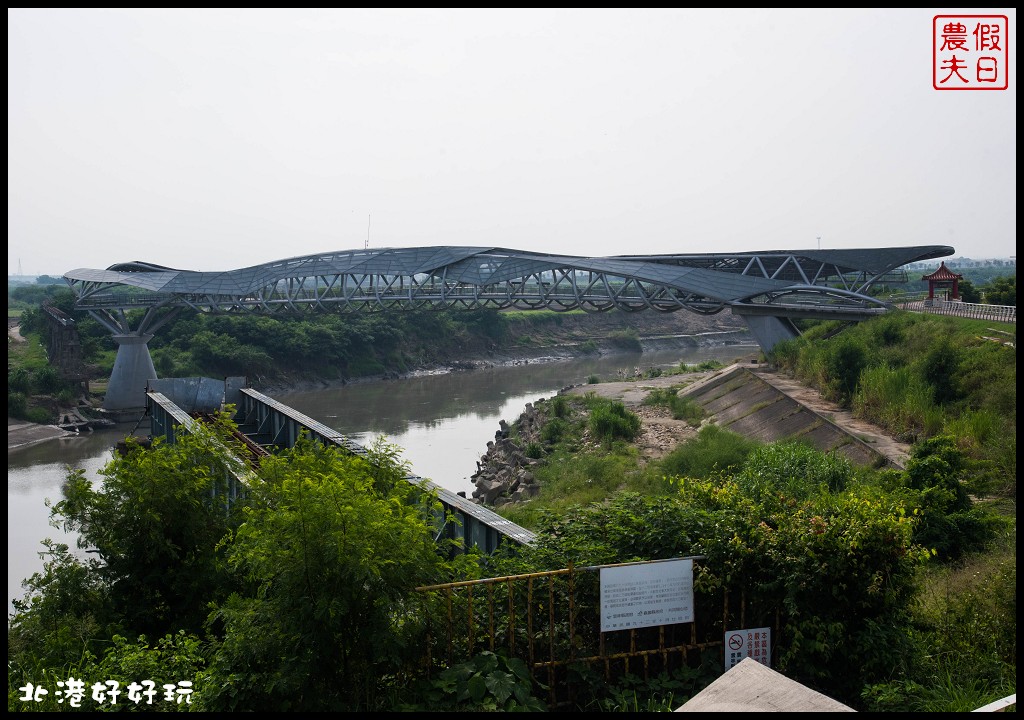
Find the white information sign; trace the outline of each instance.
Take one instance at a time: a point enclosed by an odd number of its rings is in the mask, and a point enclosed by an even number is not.
[[[655,626],[667,624],[693,622],[694,618],[693,579],[693,559],[681,559],[601,568],[600,573],[601,632]]]
[[[746,657],[750,657],[766,666],[770,667],[771,647],[770,628],[758,628],[726,631],[724,637],[725,658],[724,669],[727,671]]]

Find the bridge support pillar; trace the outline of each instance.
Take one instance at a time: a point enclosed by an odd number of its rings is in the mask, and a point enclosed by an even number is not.
[[[800,332],[790,319],[766,315],[755,315],[741,314],[741,318],[745,321],[751,332],[765,354],[769,353],[776,344],[785,340],[793,339],[800,336]]]
[[[142,410],[146,405],[146,389],[148,381],[158,378],[148,347],[148,342],[154,335],[134,332],[133,334],[117,334],[112,337],[118,345],[117,355],[103,403],[103,409],[110,411]]]

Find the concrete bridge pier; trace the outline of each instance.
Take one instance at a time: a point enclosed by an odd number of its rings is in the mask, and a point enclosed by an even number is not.
[[[145,333],[113,334],[114,340],[119,347],[103,403],[104,411],[121,412],[132,410],[143,410],[146,406],[146,391],[148,382],[158,378],[147,344],[154,334]]]
[[[733,314],[739,314],[745,322],[764,353],[768,353],[777,343],[799,337],[799,331],[790,319],[765,315],[754,315],[738,312],[734,307]]]

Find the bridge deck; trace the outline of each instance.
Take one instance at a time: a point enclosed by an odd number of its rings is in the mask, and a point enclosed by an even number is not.
[[[347,452],[366,458],[370,455],[364,447],[340,433],[286,405],[252,389],[242,388],[240,392],[240,405],[236,413],[239,429],[251,440],[268,449],[291,447],[304,435],[317,442],[342,448]],[[444,533],[446,537],[463,540],[467,545],[475,545],[486,553],[492,552],[505,540],[521,545],[532,545],[536,539],[535,534],[462,496],[414,474],[406,474],[406,480],[433,493],[443,506],[445,514],[451,513],[457,522],[445,524]],[[161,392],[148,392],[147,405],[153,424],[153,434],[173,443],[182,427],[188,433],[200,422]]]
[[[263,436],[268,428],[273,439],[270,444],[291,448],[304,430],[314,440],[338,446],[351,453],[366,457],[366,449],[343,434],[309,417],[289,406],[250,388],[243,388],[241,392],[244,406],[239,410],[239,417],[244,425],[249,426],[255,424],[257,437]],[[490,510],[417,475],[407,474],[405,480],[434,492],[446,509],[452,511],[459,520],[466,537],[470,538],[484,528],[489,528],[503,537],[519,544],[531,545],[535,540],[536,534],[511,522]],[[473,543],[481,546],[486,551],[491,553],[496,547],[500,538],[493,538],[488,541]]]

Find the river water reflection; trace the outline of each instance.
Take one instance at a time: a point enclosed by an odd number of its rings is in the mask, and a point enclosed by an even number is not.
[[[493,439],[501,420],[514,421],[527,404],[551,396],[567,385],[585,383],[592,374],[604,381],[615,380],[619,370],[677,367],[680,362],[694,364],[710,359],[726,363],[755,351],[757,346],[730,345],[714,347],[670,350],[525,364],[353,384],[328,389],[273,394],[274,398],[367,446],[380,436],[401,448],[412,472],[454,492],[473,493],[471,477],[488,441]],[[112,447],[133,428],[129,427],[53,441],[9,452],[8,522],[9,562],[9,600],[22,595],[21,580],[42,569],[40,541],[47,537],[73,545],[73,538],[50,526],[46,499],[56,502],[68,467],[85,469],[87,476],[99,480],[99,470],[112,458]]]

